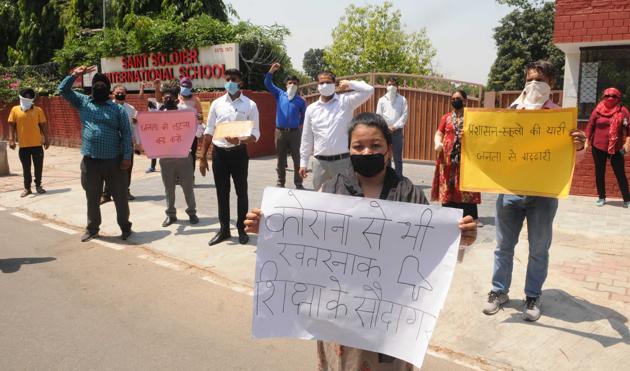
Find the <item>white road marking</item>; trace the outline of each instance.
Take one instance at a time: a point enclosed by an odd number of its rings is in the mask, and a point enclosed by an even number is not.
[[[125,249],[125,246],[104,241],[100,240],[97,238],[95,239],[89,240],[96,243],[114,250],[121,250]]]
[[[52,229],[68,234],[72,235],[77,233],[76,231],[62,226],[51,223],[47,223],[42,225]]]
[[[177,271],[181,271],[182,269],[183,268],[179,265],[162,259],[152,257],[152,256],[144,254],[138,256],[138,258],[146,260],[152,262],[157,265],[173,270]]]
[[[212,276],[205,276],[200,278],[203,280],[209,282],[213,284],[221,286],[229,289],[238,293],[245,294],[251,296],[253,296],[253,290],[248,288],[237,286],[233,286],[227,285],[214,279]]]
[[[38,220],[26,214],[19,212],[15,212],[10,214],[14,216],[32,222]]]

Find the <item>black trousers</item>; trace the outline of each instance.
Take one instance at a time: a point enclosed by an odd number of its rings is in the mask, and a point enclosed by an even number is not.
[[[230,181],[230,177],[232,178],[237,196],[237,221],[236,225],[238,229],[244,229],[244,224],[245,216],[248,210],[248,183],[247,183],[249,159],[246,146],[242,145],[237,148],[223,148],[214,146],[212,154],[212,167],[218,203],[218,212],[221,229],[225,231],[229,231],[230,214],[230,207],[229,203],[231,186]]]
[[[127,188],[128,192],[130,188],[133,165],[133,158],[134,156],[132,152],[131,162],[131,166],[127,170],[128,181]],[[105,182],[102,196],[107,198],[111,198],[111,193],[108,188],[107,184]]]
[[[599,199],[605,199],[606,197],[605,180],[606,166],[607,159],[610,158],[610,162],[617,180],[624,201],[630,201],[630,194],[628,190],[628,183],[625,172],[625,165],[624,156],[620,151],[612,155],[608,154],[608,152],[600,150],[592,146],[592,153],[595,166],[596,183]]]
[[[303,182],[303,178],[299,175],[300,159],[301,130],[299,128],[291,130],[286,130],[276,129],[275,134],[275,138],[277,154],[277,165],[278,185],[284,186],[286,181],[287,154],[290,152],[292,158],[294,171],[294,184],[297,186],[301,186]]]
[[[441,205],[444,207],[456,208],[464,210],[463,211],[463,216],[469,216],[469,215],[473,217],[473,219],[478,219],[478,205],[473,203],[463,203],[449,202]]]
[[[21,162],[23,171],[24,185],[24,189],[30,189],[32,181],[31,164],[33,164],[35,176],[35,186],[41,186],[44,155],[44,150],[42,146],[38,146],[34,147],[19,148],[19,158]]]
[[[128,184],[127,175],[127,171],[120,169],[120,159],[113,159],[109,160],[99,159],[94,159],[84,155],[81,165],[81,184],[86,193],[87,207],[87,230],[92,233],[98,232],[101,224],[100,199],[103,188],[103,183],[106,184],[113,198],[117,214],[117,221],[122,231],[126,231],[131,229],[131,224],[129,221],[129,207],[127,197],[127,188]]]

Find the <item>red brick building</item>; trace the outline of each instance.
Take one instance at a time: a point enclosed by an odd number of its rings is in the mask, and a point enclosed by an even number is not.
[[[630,0],[557,0],[554,36],[554,43],[566,54],[563,92],[563,107],[578,107],[578,114],[581,125],[585,124],[596,104],[600,100],[603,90],[613,86],[622,91],[624,104],[630,108]],[[590,154],[576,168],[571,194],[596,195],[594,177],[593,163]],[[608,168],[607,179],[607,192],[609,196],[620,197],[612,171]],[[626,156],[626,174],[630,174],[630,160]]]

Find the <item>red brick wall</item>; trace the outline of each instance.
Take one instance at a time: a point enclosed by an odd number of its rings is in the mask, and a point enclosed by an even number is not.
[[[630,40],[630,0],[556,0],[556,8],[554,38],[554,43],[567,43],[624,40]]]
[[[43,107],[47,115],[54,144],[75,147],[80,145],[80,125],[77,112],[64,100],[58,97],[51,98],[38,98],[37,104]],[[274,141],[275,115],[275,101],[270,94],[263,92],[246,92],[246,94],[256,102],[260,113],[260,119],[261,137],[258,143],[249,146],[250,156],[254,157],[275,154]],[[584,160],[576,165],[571,191],[573,195],[597,196],[594,175],[594,167],[592,156],[588,153]],[[614,175],[608,164],[606,181],[608,198],[621,198]],[[146,101],[141,99],[136,95],[128,95],[128,102],[141,111],[147,110]],[[0,129],[2,129],[2,137],[6,137],[6,120],[9,109],[0,110]],[[221,93],[201,93],[200,98],[204,101],[210,101],[221,95]],[[626,157],[626,174],[630,174],[630,157]]]
[[[60,97],[39,97],[35,104],[43,108],[47,117],[52,144],[71,147],[78,147],[81,143],[81,127],[78,112],[66,101]],[[272,95],[266,92],[245,91],[246,95],[256,102],[259,112],[261,136],[258,142],[248,146],[249,157],[257,157],[271,155],[275,153],[274,135],[275,131],[275,101]],[[141,111],[147,111],[147,102],[134,93],[127,96],[127,101]],[[12,105],[8,105],[6,109],[0,110],[0,131],[1,137],[6,138],[8,113]],[[198,94],[202,101],[211,101],[222,95],[219,91]]]
[[[591,152],[588,150],[583,160],[576,164],[573,180],[570,193],[573,195],[580,195],[597,197],[597,194],[595,180],[595,175],[594,164]],[[606,172],[606,192],[607,198],[621,198],[621,193],[619,190],[616,179],[608,160]],[[625,159],[625,171],[626,175],[630,175],[630,157],[626,156]],[[579,128],[584,129],[585,124],[581,123]]]

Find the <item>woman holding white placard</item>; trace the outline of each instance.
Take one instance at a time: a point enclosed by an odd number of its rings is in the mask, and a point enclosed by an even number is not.
[[[345,174],[340,174],[323,185],[320,191],[329,193],[420,204],[428,204],[428,201],[421,189],[416,188],[410,180],[404,177],[398,177],[393,169],[386,165],[391,162],[392,152],[392,143],[391,134],[386,123],[382,117],[373,113],[361,113],[354,118],[349,129],[349,150],[353,169]],[[415,367],[409,363],[384,354],[355,348],[331,342],[317,341],[319,370],[401,370],[411,370]],[[461,245],[470,245],[476,239],[477,225],[470,215],[459,220],[459,227],[462,233]],[[258,233],[261,209],[253,209],[247,214],[245,222],[247,232]]]

